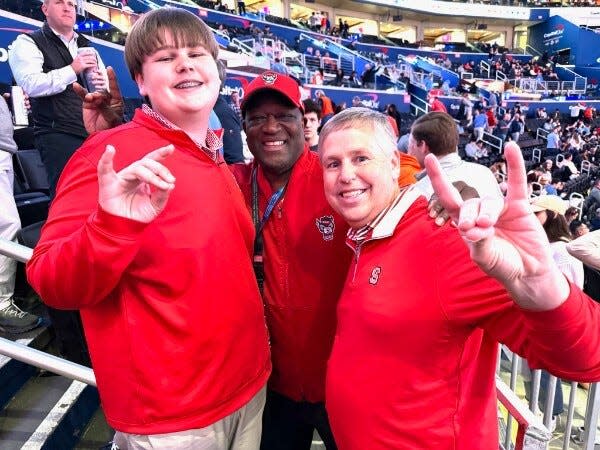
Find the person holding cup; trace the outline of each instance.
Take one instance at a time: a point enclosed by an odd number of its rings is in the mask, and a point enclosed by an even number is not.
[[[73,31],[76,19],[76,4],[74,0],[44,0],[41,9],[47,19],[41,28],[29,34],[19,35],[9,49],[9,63],[16,82],[30,98],[36,147],[39,151],[48,175],[50,197],[54,197],[57,183],[65,165],[77,148],[81,146],[88,135],[82,120],[82,101],[71,86],[76,82],[89,87],[84,81],[84,71],[92,71],[90,79],[96,89],[106,89],[105,67],[101,59],[84,36]],[[66,359],[89,366],[89,358],[78,312],[53,310],[49,308],[60,352]]]

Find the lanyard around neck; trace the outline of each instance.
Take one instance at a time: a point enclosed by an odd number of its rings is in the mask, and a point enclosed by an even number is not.
[[[262,229],[268,220],[277,204],[283,197],[287,183],[271,195],[261,220],[259,221],[258,189],[257,172],[258,172],[257,167],[254,167],[252,173],[252,214],[257,236],[262,233]]]

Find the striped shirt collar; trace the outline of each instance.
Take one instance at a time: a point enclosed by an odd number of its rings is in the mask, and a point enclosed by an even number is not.
[[[415,201],[423,194],[412,185],[401,189],[390,205],[383,210],[368,224],[358,229],[349,229],[346,242],[352,247],[361,244],[367,240],[374,239],[384,238],[392,235],[397,225],[402,218],[404,214]]]
[[[358,229],[354,229],[350,228],[347,234],[347,238],[357,243],[361,243],[370,238],[372,234],[372,232],[390,210],[396,206],[404,194],[405,190],[402,188],[391,203],[378,214],[372,221]]]
[[[201,150],[208,155],[211,160],[216,161],[218,160],[219,150],[222,144],[220,139],[212,129],[208,128],[206,138],[206,143],[204,144],[200,143],[188,135],[197,146]],[[155,111],[149,106],[147,104],[143,104],[141,109],[146,114],[160,123],[167,128],[173,130],[184,131]]]

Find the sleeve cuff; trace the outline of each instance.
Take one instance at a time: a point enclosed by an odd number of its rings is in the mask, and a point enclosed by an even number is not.
[[[570,328],[571,324],[580,320],[581,315],[584,302],[588,301],[588,296],[578,287],[568,280],[570,292],[566,300],[559,307],[545,311],[534,311],[522,309],[522,312],[530,324],[537,329],[544,329],[550,331],[558,331],[562,329]]]
[[[104,234],[112,236],[118,239],[127,240],[136,240],[140,234],[144,231],[149,224],[122,217],[116,216],[105,211],[98,205],[98,210],[91,216],[90,220],[91,226],[92,226]]]

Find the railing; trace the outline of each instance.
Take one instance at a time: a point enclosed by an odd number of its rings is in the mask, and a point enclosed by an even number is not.
[[[553,93],[585,93],[585,86],[582,90],[580,87],[581,83],[586,83],[586,81],[582,82],[578,82],[577,80],[570,80],[562,81],[554,80],[548,81],[538,80],[534,78],[521,78],[508,80],[510,84],[517,88],[530,93],[546,94]]]
[[[429,104],[424,100],[420,98],[413,94],[410,95],[410,101],[411,99],[410,107],[415,111],[411,111],[415,115],[417,116],[421,114],[425,114],[429,112]]]
[[[549,131],[542,128],[537,128],[536,133],[536,139],[539,140],[546,140],[547,142],[547,137],[550,132]]]
[[[502,152],[502,139],[490,133],[484,131],[482,141],[488,145],[493,149],[494,149],[496,153],[501,154]]]
[[[555,387],[560,381],[550,374],[546,390],[546,397],[543,411],[539,411],[538,405],[540,390],[541,370],[532,370],[531,375],[531,390],[529,398],[529,411],[527,416],[530,420],[530,426],[534,425],[531,432],[538,433],[534,429],[540,430],[537,414],[543,414],[543,422],[544,426],[540,431],[547,431],[553,419],[552,414],[555,397]],[[600,393],[597,389],[597,383],[592,383],[589,388],[584,424],[583,450],[594,450],[595,435],[600,409]],[[570,386],[569,400],[564,434],[562,440],[562,448],[566,450],[570,449],[570,441],[573,430],[573,421],[576,403],[577,383],[571,381]],[[507,356],[510,363],[510,389],[514,395],[517,385],[517,379],[522,377],[522,371],[518,368],[525,361],[518,356],[502,346],[502,352]],[[510,432],[509,425],[511,421],[507,420],[507,433],[504,440],[504,448],[513,448],[507,445]],[[526,445],[519,447],[518,440],[514,449],[528,449]],[[538,443],[534,441],[535,445],[528,448],[540,448]],[[524,444],[528,444],[525,439]],[[533,415],[535,419],[529,415]],[[514,414],[511,415],[516,418]]]
[[[533,47],[527,44],[525,47],[525,51],[528,51],[530,54],[538,56],[542,56],[543,55],[542,52],[539,51]]]
[[[57,374],[65,376],[72,379],[80,381],[89,385],[96,386],[96,381],[92,369],[86,367],[49,354],[0,337],[0,354],[10,357],[14,359]],[[31,258],[33,251],[32,249],[4,239],[0,239],[0,254],[7,256],[20,262],[26,263]]]
[[[488,75],[485,77],[488,79],[490,78],[491,68],[489,63],[485,61],[481,60],[483,61],[480,61],[480,71],[482,75],[484,74]]]

